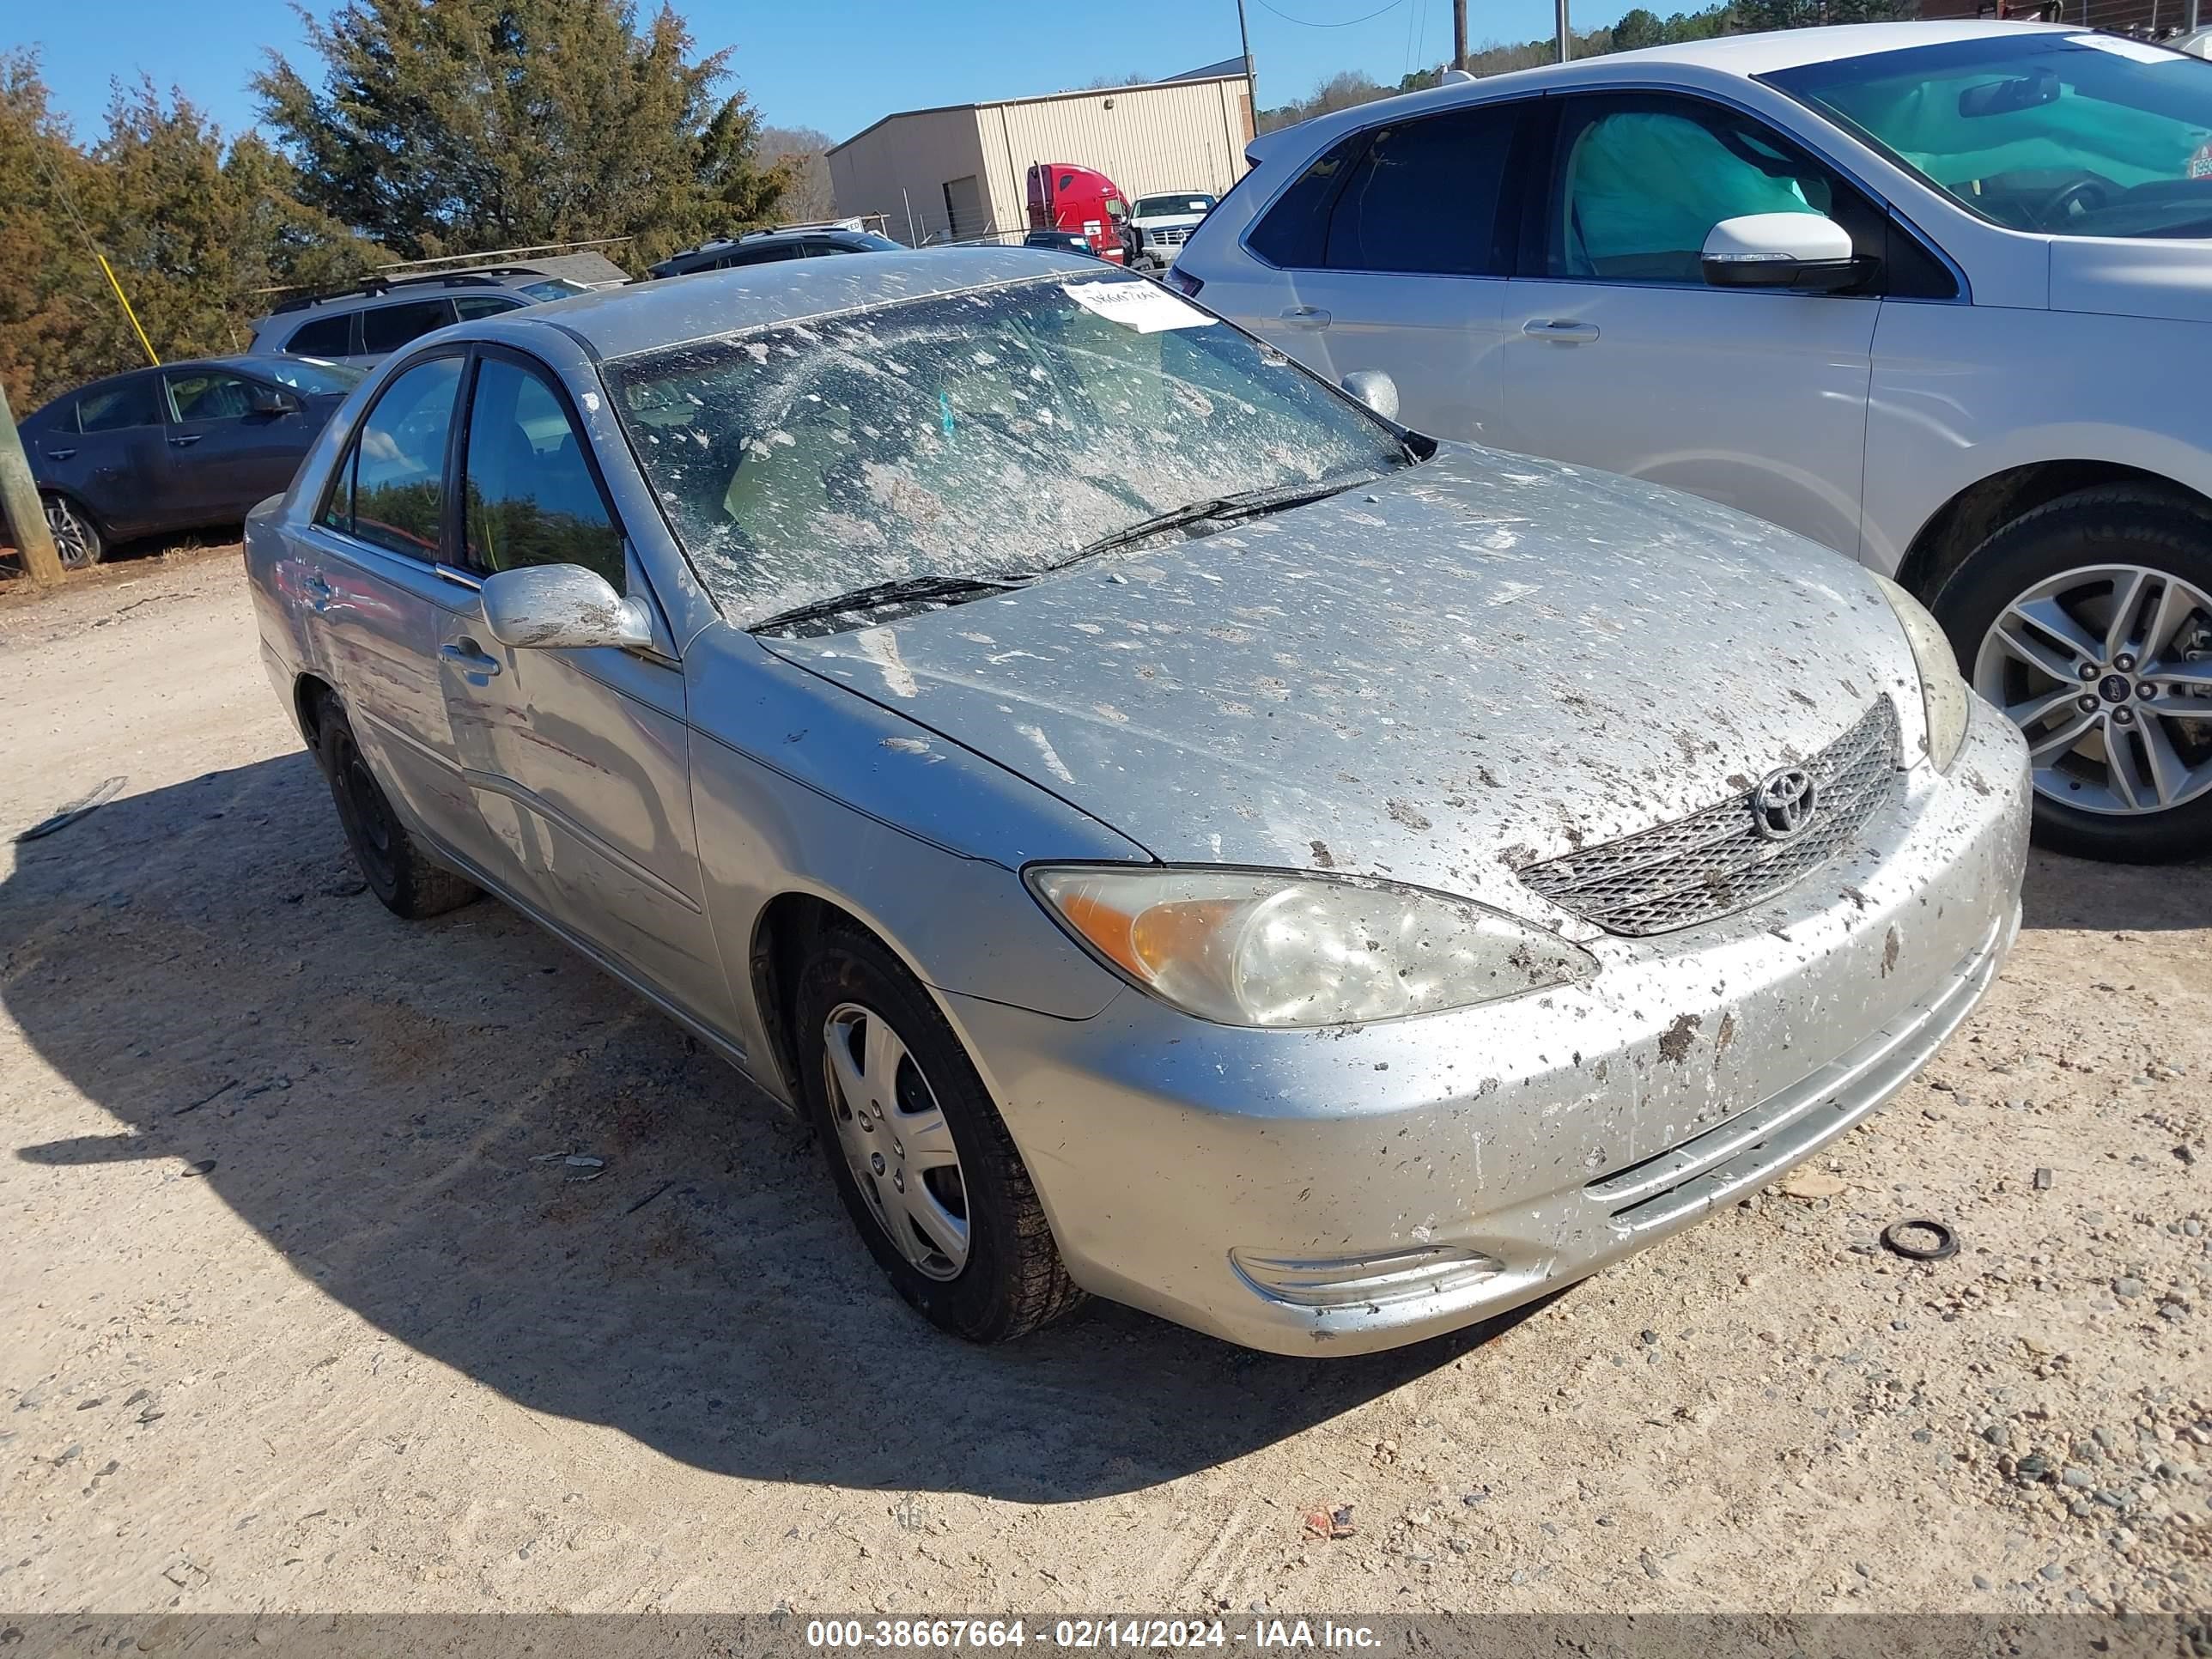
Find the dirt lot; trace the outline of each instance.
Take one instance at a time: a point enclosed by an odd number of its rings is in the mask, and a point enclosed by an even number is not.
[[[119,798],[67,830],[0,855],[0,1609],[867,1610],[1988,1609],[2203,1607],[2212,1597],[2212,1218],[2204,1080],[2212,1070],[2212,876],[2036,862],[2021,945],[1996,993],[1917,1084],[1823,1160],[1841,1194],[1734,1208],[1507,1327],[1363,1360],[1264,1358],[1109,1306],[1012,1349],[979,1352],[934,1334],[889,1292],[837,1206],[803,1128],[629,995],[495,903],[404,925],[361,890],[322,786],[264,681],[234,556],[124,565],[46,601],[0,598],[0,837],[119,774]],[[1966,1241],[1954,1260],[1913,1267],[1872,1243],[1884,1224],[1915,1212],[1949,1218]],[[573,1150],[606,1160],[590,1182],[534,1158]],[[1352,1536],[1310,1537],[1304,1516],[1344,1504]]]

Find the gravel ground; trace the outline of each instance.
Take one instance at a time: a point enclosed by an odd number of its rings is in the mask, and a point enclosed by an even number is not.
[[[1358,1360],[1262,1358],[1109,1306],[1009,1349],[980,1352],[935,1335],[890,1293],[843,1218],[803,1127],[629,994],[493,902],[410,927],[362,891],[319,781],[262,675],[234,555],[120,565],[43,600],[0,594],[0,832],[11,835],[113,775],[115,800],[50,838],[0,848],[0,1610],[282,1610],[1283,1611],[2168,1608],[2212,1602],[2212,1249],[2204,1079],[2212,1073],[2212,880],[2203,870],[2130,871],[2038,858],[2021,943],[1997,989],[1917,1084],[1801,1175],[1833,1175],[1828,1197],[1769,1192],[1499,1328]],[[1875,1243],[1887,1222],[1918,1212],[1960,1229],[1957,1257],[1916,1266]],[[571,1151],[605,1160],[594,1180],[538,1157]],[[1316,1537],[1304,1517],[1345,1506],[1348,1536]]]

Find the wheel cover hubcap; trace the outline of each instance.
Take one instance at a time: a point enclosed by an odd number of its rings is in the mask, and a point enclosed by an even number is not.
[[[831,1011],[823,1024],[825,1088],[844,1161],[875,1218],[909,1263],[927,1277],[944,1282],[957,1278],[967,1261],[969,1245],[969,1206],[964,1176],[947,1121],[919,1064],[887,1020],[864,1006],[845,1002]]]
[[[1984,635],[1973,666],[1974,688],[2021,727],[2029,744],[2035,788],[2040,795],[2077,809],[2117,817],[2171,811],[2212,788],[2212,594],[2166,572],[2133,564],[2108,564],[2071,569],[2027,589],[2007,605]]]
[[[82,568],[89,563],[89,551],[83,525],[67,507],[56,501],[46,504],[45,514],[50,536],[54,544],[59,561],[65,568]]]

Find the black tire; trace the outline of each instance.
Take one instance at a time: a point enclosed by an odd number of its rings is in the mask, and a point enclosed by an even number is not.
[[[906,1301],[939,1328],[970,1341],[987,1345],[1014,1340],[1067,1315],[1086,1298],[1066,1274],[1025,1166],[963,1047],[933,1001],[886,946],[857,927],[838,927],[823,933],[799,975],[794,1000],[797,1048],[808,1110],[845,1207],[876,1261]],[[828,1071],[825,1027],[833,1012],[852,1004],[884,1018],[900,1038],[944,1115],[958,1157],[969,1232],[967,1260],[950,1279],[928,1277],[906,1258],[872,1205],[844,1156]]]
[[[404,828],[376,780],[357,744],[342,705],[333,697],[324,698],[317,719],[318,758],[330,787],[345,836],[368,889],[394,914],[409,921],[429,918],[465,905],[480,896],[480,890],[464,878],[432,860]]]
[[[1980,544],[1942,583],[1929,608],[1946,631],[1971,684],[1983,639],[2007,606],[2036,585],[2074,569],[2104,564],[2132,564],[2161,571],[2212,593],[2212,515],[2185,498],[2139,485],[2106,485],[2078,491],[2032,510],[2002,526]],[[2033,838],[2039,847],[2077,856],[2113,862],[2162,863],[2197,858],[2212,852],[2212,793],[2166,810],[2122,815],[2082,810],[2039,791],[2033,804]]]
[[[45,494],[41,498],[50,532],[64,569],[86,569],[100,563],[105,553],[104,538],[90,514],[66,498],[56,494]]]

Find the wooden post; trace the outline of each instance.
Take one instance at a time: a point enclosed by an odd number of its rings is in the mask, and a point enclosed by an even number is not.
[[[1468,39],[1467,0],[1454,0],[1453,11],[1454,32],[1454,53],[1452,67],[1464,72],[1468,67]]]
[[[0,507],[29,576],[42,586],[60,582],[64,573],[4,388],[0,384]]]

